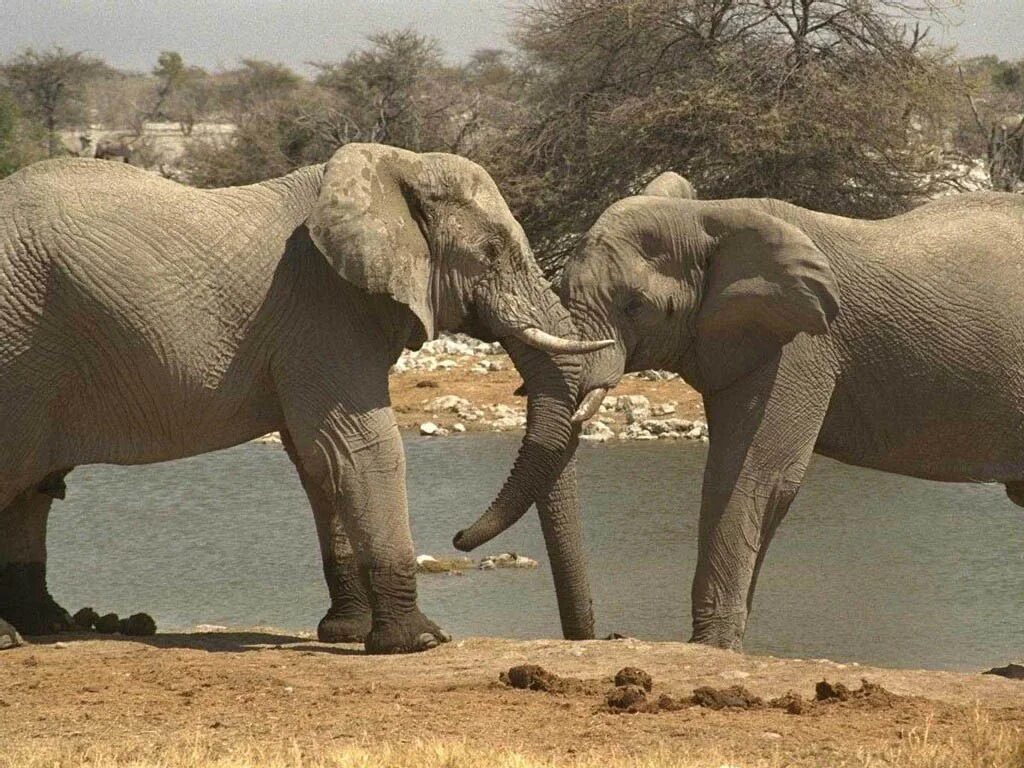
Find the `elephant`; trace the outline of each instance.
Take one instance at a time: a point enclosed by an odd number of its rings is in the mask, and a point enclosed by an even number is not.
[[[642,194],[648,196],[674,197],[684,199],[698,199],[698,195],[694,186],[687,178],[673,171],[666,171],[656,177],[643,188]]]
[[[133,151],[133,145],[138,137],[127,133],[105,135],[96,141],[93,157],[99,159],[127,163],[131,162]]]
[[[66,475],[77,465],[100,463],[131,465],[170,460],[226,448],[278,429],[313,510],[331,603],[317,630],[321,641],[362,641],[373,654],[430,649],[449,637],[417,608],[414,554],[408,521],[403,448],[388,396],[388,372],[404,348],[417,348],[443,330],[460,330],[504,345],[529,389],[527,430],[517,461],[530,471],[507,481],[499,497],[529,504],[528,488],[550,486],[563,470],[582,355],[605,345],[578,341],[567,313],[535,263],[527,238],[486,171],[462,157],[368,144],[347,144],[327,162],[252,186],[209,190],[191,188],[126,165],[83,159],[44,160],[0,181],[0,558],[0,615],[27,636],[68,629],[71,619],[49,593],[46,580],[46,524],[52,501],[64,497]],[[561,559],[576,563],[579,553],[567,551]]]
[[[557,289],[582,337],[614,338],[616,344],[586,359],[579,388],[582,397],[572,421],[577,424],[595,415],[609,389],[627,372],[658,368],[675,372],[703,395],[710,437],[701,498],[696,571],[692,586],[692,641],[739,650],[768,546],[800,487],[812,452],[857,466],[937,481],[1004,484],[1009,500],[1024,507],[1024,235],[1024,196],[980,191],[943,198],[886,220],[867,221],[816,212],[774,199],[692,200],[646,194],[619,200],[604,211],[566,261]],[[462,530],[457,539],[464,547],[477,546],[513,519]],[[570,520],[579,509],[562,510]]]

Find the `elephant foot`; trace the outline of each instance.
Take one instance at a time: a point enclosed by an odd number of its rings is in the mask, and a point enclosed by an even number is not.
[[[399,618],[375,623],[365,640],[365,646],[367,654],[387,654],[420,652],[434,648],[451,640],[451,636],[423,615],[418,609]]]
[[[0,650],[4,650],[21,646],[24,642],[16,629],[0,617]]]
[[[1006,495],[1010,500],[1018,506],[1024,507],[1024,482],[1017,481],[1015,482],[1009,482],[1005,484]]]
[[[74,625],[69,613],[52,598],[46,588],[44,563],[8,563],[0,568],[0,615],[23,635],[48,635],[74,630]]]
[[[742,653],[743,649],[742,641],[745,632],[746,616],[745,612],[739,612],[723,617],[705,618],[700,621],[695,621],[692,635],[690,642]]]
[[[317,630],[318,641],[326,643],[360,643],[365,641],[372,628],[372,617],[370,611],[346,612],[332,607],[320,621]]]

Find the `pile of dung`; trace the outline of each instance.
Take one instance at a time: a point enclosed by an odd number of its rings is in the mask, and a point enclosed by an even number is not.
[[[85,607],[75,613],[72,620],[77,628],[87,631],[93,630],[102,634],[114,634],[118,633],[128,636],[151,636],[156,634],[157,627],[153,618],[145,613],[137,613],[122,619],[115,613],[109,613],[101,616],[91,607]]]
[[[891,708],[905,699],[878,685],[862,679],[860,689],[851,689],[841,683],[820,682],[816,685],[814,699],[806,700],[798,693],[791,691],[782,696],[766,701],[742,686],[735,685],[723,688],[704,686],[694,689],[689,697],[678,697],[663,693],[653,696],[654,680],[650,674],[638,667],[627,667],[618,671],[613,678],[614,687],[604,693],[604,710],[613,713],[650,714],[675,711],[691,707],[702,707],[715,710],[744,710],[779,709],[793,715],[808,714],[836,704],[849,707]],[[558,676],[537,665],[520,665],[500,674],[500,681],[513,688],[560,694],[577,693],[590,694],[601,682]]]

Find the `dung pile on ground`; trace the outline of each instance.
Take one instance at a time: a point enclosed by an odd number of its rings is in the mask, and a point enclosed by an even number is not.
[[[675,711],[692,707],[702,707],[715,710],[747,710],[780,709],[792,715],[806,715],[834,705],[872,709],[891,708],[908,699],[891,692],[881,686],[862,679],[860,688],[852,689],[841,683],[833,683],[823,680],[816,684],[814,699],[808,700],[794,690],[768,701],[739,685],[720,688],[705,686],[695,688],[690,697],[677,697],[667,694],[652,695],[654,680],[648,672],[636,667],[625,667],[613,676],[614,687],[604,693],[604,711],[618,714],[631,713],[652,714]],[[520,665],[500,674],[499,680],[510,687],[559,694],[591,694],[600,691],[601,681],[586,681],[575,678],[558,676],[537,665]]]
[[[94,630],[102,634],[114,634],[118,633],[128,636],[151,636],[155,634],[157,628],[154,619],[146,613],[137,613],[122,619],[115,613],[109,613],[101,616],[91,607],[84,607],[73,615],[72,620],[79,629],[86,631]]]
[[[718,689],[708,686],[698,688],[693,691],[692,701],[694,705],[717,710],[726,709],[755,709],[764,707],[764,700],[752,693],[742,686],[731,686],[727,688]]]
[[[674,711],[692,706],[689,700],[677,699],[667,694],[662,694],[655,698],[647,696],[653,690],[653,680],[650,674],[644,670],[636,667],[627,667],[618,671],[614,677],[615,687],[605,694],[605,704],[608,711],[615,713],[644,713],[653,714],[665,711]]]
[[[546,692],[558,694],[579,693],[585,694],[594,692],[596,682],[584,681],[577,678],[559,676],[546,670],[542,666],[529,664],[512,667],[506,672],[499,673],[499,681],[513,688]]]
[[[653,683],[651,675],[644,670],[636,667],[625,667],[615,674],[614,682],[616,686],[622,686],[631,685],[638,686],[648,692],[652,691]]]
[[[824,680],[815,685],[815,702],[832,704],[836,703],[852,704],[868,708],[890,708],[906,698],[891,692],[879,685],[862,679],[860,689],[850,689],[841,683],[830,683]]]
[[[808,704],[799,693],[791,691],[780,697],[773,699],[769,702],[768,706],[772,708],[783,709],[790,714],[797,715],[804,714],[808,706]]]

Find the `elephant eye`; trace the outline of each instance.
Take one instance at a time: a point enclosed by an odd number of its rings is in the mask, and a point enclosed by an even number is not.
[[[627,316],[635,318],[640,313],[643,308],[644,302],[642,295],[636,294],[629,298],[624,308],[624,311]]]

